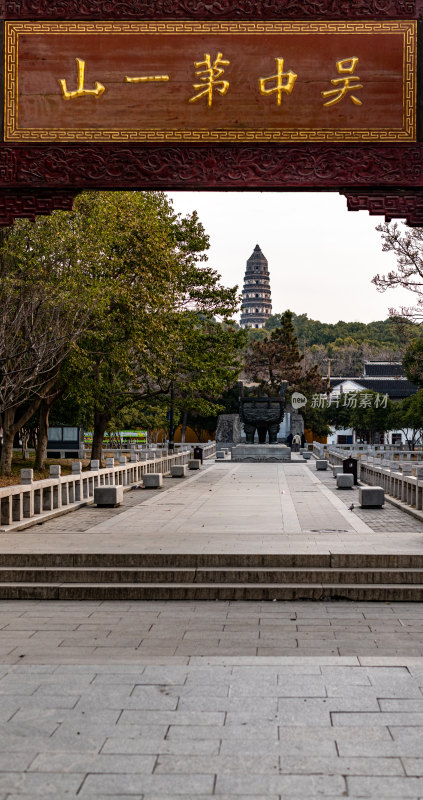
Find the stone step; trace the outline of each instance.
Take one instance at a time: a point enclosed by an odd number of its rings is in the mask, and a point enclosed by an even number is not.
[[[199,568],[195,569],[171,568],[161,568],[121,569],[113,567],[96,569],[76,567],[63,569],[46,567],[40,568],[0,568],[0,584],[23,583],[61,584],[65,583],[100,584],[145,584],[154,583],[179,585],[192,583],[201,584],[316,584],[400,584],[423,585],[423,569],[375,569],[367,568],[363,569],[353,568],[349,569],[295,568],[260,569],[252,568]]]
[[[183,568],[187,569],[208,568],[232,568],[236,569],[265,568],[276,569],[280,568],[373,569],[423,569],[423,552],[411,554],[385,553],[378,554],[360,553],[321,554],[299,553],[270,554],[244,553],[237,554],[225,553],[104,553],[0,553],[0,567],[19,568],[23,567],[34,568],[54,567],[61,568],[120,568],[125,569],[138,568]]]
[[[175,584],[153,583],[147,584],[125,583],[104,583],[100,584],[80,583],[29,583],[15,582],[0,584],[0,599],[31,600],[67,600],[80,601],[125,600],[162,601],[171,600],[204,601],[208,600],[243,601],[332,600],[337,599],[372,602],[421,602],[423,598],[423,586],[396,584],[294,584],[275,585],[271,584],[201,584],[185,583]]]

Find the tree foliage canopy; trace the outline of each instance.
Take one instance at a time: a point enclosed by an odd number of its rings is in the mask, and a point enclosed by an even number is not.
[[[217,273],[205,264],[208,238],[195,212],[185,217],[176,214],[164,193],[122,192],[84,192],[77,198],[73,212],[56,212],[35,222],[18,222],[0,242],[1,300],[5,311],[0,328],[0,398],[3,410],[3,424],[9,444],[22,420],[17,410],[32,397],[35,405],[26,412],[30,417],[45,398],[57,392],[78,408],[79,421],[94,427],[97,448],[112,417],[148,398],[166,397],[172,384],[181,402],[203,402],[209,410],[214,396],[235,380],[239,369],[237,353],[246,335],[229,322],[238,305],[237,288],[224,288]]]

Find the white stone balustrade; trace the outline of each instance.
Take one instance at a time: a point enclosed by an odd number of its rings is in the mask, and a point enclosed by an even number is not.
[[[423,511],[423,453],[418,451],[402,451],[394,454],[388,451],[383,458],[378,457],[377,453],[372,455],[365,453],[360,454],[353,451],[339,451],[339,448],[332,445],[328,451],[329,463],[333,466],[341,464],[344,459],[350,457],[356,457],[358,461],[358,476],[361,483],[371,486],[379,486],[383,488],[386,494],[419,511]]]
[[[50,478],[34,481],[32,469],[21,470],[22,476],[20,485],[13,485],[0,488],[0,532],[6,532],[11,525],[14,529],[23,528],[49,516],[66,512],[78,507],[82,504],[92,503],[94,499],[94,489],[98,486],[111,486],[118,485],[127,488],[140,483],[144,474],[159,472],[163,475],[170,475],[171,466],[187,464],[191,457],[190,449],[142,461],[129,461],[125,459],[125,464],[113,465],[113,459],[107,459],[107,466],[97,470],[95,462],[91,462],[91,469],[83,472],[81,462],[73,462],[71,475],[61,475],[60,465],[51,465],[50,470]],[[215,458],[216,446],[214,442],[203,446],[204,458]]]

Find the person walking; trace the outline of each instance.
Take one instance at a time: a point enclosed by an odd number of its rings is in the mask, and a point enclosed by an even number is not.
[[[298,433],[293,436],[293,446],[294,452],[299,452],[301,442],[301,438],[299,434]]]

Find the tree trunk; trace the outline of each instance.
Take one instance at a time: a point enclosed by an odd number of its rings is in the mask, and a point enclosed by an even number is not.
[[[181,430],[181,443],[185,444],[186,430],[187,424],[188,412],[185,410],[183,413],[182,427]]]
[[[16,427],[14,423],[15,417],[15,408],[4,410],[3,419],[3,444],[0,462],[0,475],[11,475],[12,468],[13,448],[13,442],[16,431]]]
[[[41,400],[39,414],[39,429],[36,448],[36,454],[35,467],[40,470],[44,469],[47,452],[48,442],[49,416],[51,409],[56,401],[63,393],[63,387],[55,391],[51,394],[46,396]]]
[[[39,413],[39,426],[36,450],[35,467],[36,469],[43,470],[45,465],[45,461],[47,453],[49,420],[49,415],[52,404],[51,405],[45,397],[41,403]]]
[[[111,418],[111,414],[108,412],[104,412],[96,411],[94,414],[94,424],[93,439],[91,455],[91,459],[101,459],[102,450],[104,435]]]

